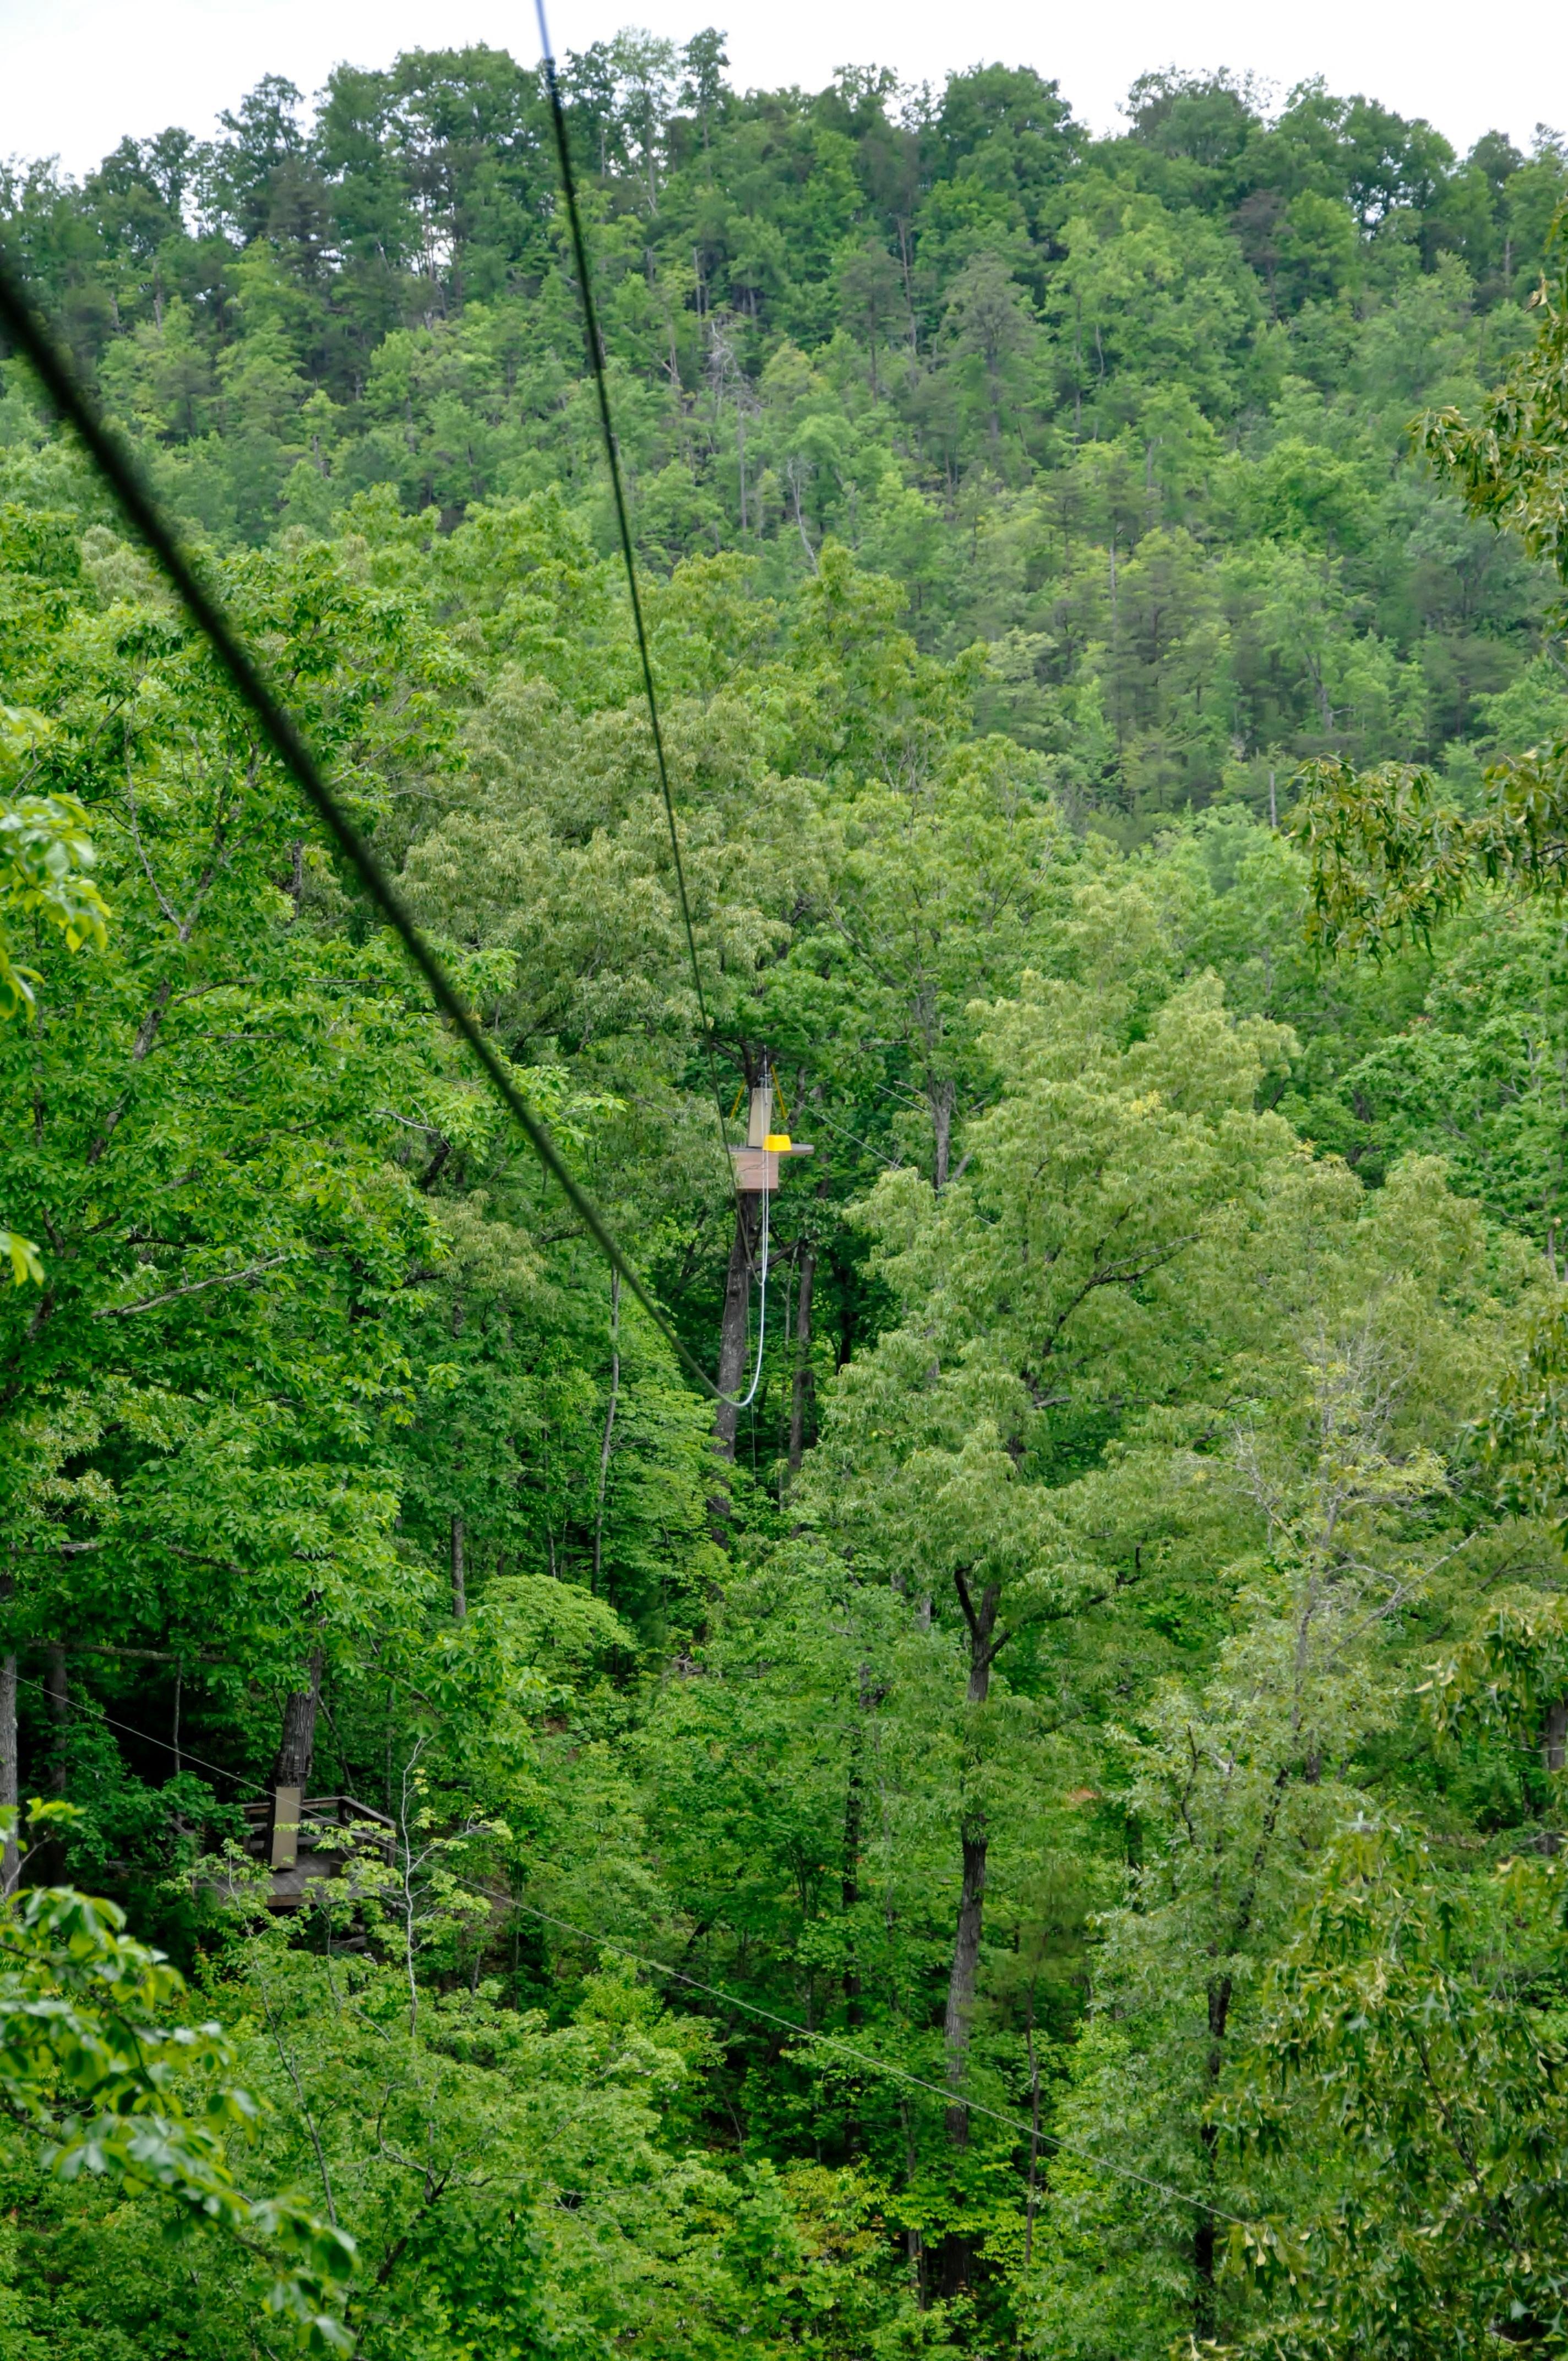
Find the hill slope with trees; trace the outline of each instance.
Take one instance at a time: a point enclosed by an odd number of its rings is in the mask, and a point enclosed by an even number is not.
[[[1568,155],[1495,135],[1461,159],[1431,126],[1310,84],[1273,111],[1249,84],[1146,76],[1094,138],[1026,68],[955,74],[938,94],[847,71],[822,93],[732,91],[720,36],[624,35],[562,73],[641,566],[707,1027],[696,994],[609,503],[539,77],[499,51],[411,52],[307,104],[276,78],[210,140],[129,140],[74,184],[48,163],[12,167],[4,250],[142,467],[505,1058],[703,1366],[735,1371],[756,1345],[762,1270],[724,1144],[764,1073],[812,1146],[771,1206],[767,1323],[755,1400],[717,1418],[611,1278],[372,921],[210,653],[15,357],[0,363],[0,1804],[38,1795],[29,1883],[110,1893],[186,1972],[157,2004],[228,2028],[223,2070],[261,2101],[244,2183],[294,2210],[169,2238],[190,2192],[90,2143],[61,2082],[5,2084],[0,2355],[101,2361],[274,2351],[295,2331],[397,2360],[1030,2353],[1045,2361],[1161,2361],[1171,2350],[1396,2357],[1566,2350],[1560,1234],[1568,1015],[1555,804],[1522,820],[1534,866],[1497,849],[1497,765],[1568,738],[1561,549],[1514,487],[1467,502],[1413,445],[1419,412],[1482,415],[1488,388],[1561,349]],[[259,2312],[302,2220],[353,2236],[337,2328]],[[1412,920],[1334,929],[1353,852],[1392,874],[1475,853]],[[282,1796],[328,1806],[325,1876],[296,1913],[258,1859]],[[180,2122],[219,2070],[214,2036],[192,2042]],[[1292,829],[1301,776],[1340,783]]]

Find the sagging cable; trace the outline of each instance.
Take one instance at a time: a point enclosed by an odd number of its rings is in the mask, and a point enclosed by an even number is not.
[[[756,1397],[762,1373],[766,1328],[766,1313],[769,1265],[769,1216],[770,1192],[765,1190],[762,1192],[762,1213],[759,1301],[759,1323],[755,1365],[750,1388],[742,1398],[720,1395],[720,1400],[739,1411],[748,1408]]]
[[[578,283],[587,365],[594,383],[660,787],[667,821],[675,882],[699,1012],[710,1085],[724,1140],[724,1110],[713,1059],[713,1038],[696,942],[637,570],[588,256],[569,139],[543,0],[534,0],[543,73]],[[739,1191],[730,1168],[730,1183],[739,1210]]]
[[[543,1119],[529,1107],[508,1070],[375,856],[324,780],[295,721],[276,698],[214,593],[203,583],[163,518],[130,454],[103,419],[27,302],[7,259],[0,258],[0,325],[27,361],[56,410],[68,421],[132,527],[161,566],[280,763],[291,775],[431,992],[436,1005],[474,1056],[499,1103],[512,1117],[544,1171],[555,1181],[597,1247],[623,1281],[691,1378],[714,1400],[727,1400],[676,1333],[589,1197],[569,1170]]]

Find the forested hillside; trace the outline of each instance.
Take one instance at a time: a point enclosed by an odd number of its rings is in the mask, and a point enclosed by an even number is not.
[[[541,78],[482,48],[338,71],[315,100],[269,79],[203,140],[129,138],[79,184],[40,161],[5,178],[0,249],[112,421],[510,1069],[698,1362],[745,1405],[714,1408],[539,1169],[20,357],[0,361],[0,1805],[42,1803],[0,1919],[0,2361],[200,2361],[335,2344],[378,2361],[970,2355],[1143,2361],[1197,2351],[1425,2361],[1568,2347],[1563,1298],[1568,835],[1563,145],[1452,147],[1368,98],[1151,74],[1100,139],[1036,71],[986,66],[916,93],[868,69],[819,92],[735,93],[716,30],[680,49],[630,32],[563,67],[675,811],[662,801]],[[730,1156],[762,1086],[805,1158],[737,1200]],[[150,1968],[49,1890],[109,1895],[187,1981]]]

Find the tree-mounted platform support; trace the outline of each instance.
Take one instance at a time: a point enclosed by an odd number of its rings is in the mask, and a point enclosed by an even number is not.
[[[779,1168],[783,1159],[808,1157],[815,1152],[811,1145],[793,1142],[787,1133],[774,1129],[773,1114],[774,1091],[771,1068],[764,1066],[761,1082],[751,1090],[747,1145],[729,1148],[734,1165],[736,1188],[741,1195],[775,1192],[779,1185]]]

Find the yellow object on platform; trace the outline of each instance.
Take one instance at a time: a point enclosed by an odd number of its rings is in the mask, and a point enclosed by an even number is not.
[[[783,1133],[772,1133],[765,1136],[763,1145],[766,1151],[781,1153],[789,1152],[792,1145],[790,1136]]]

